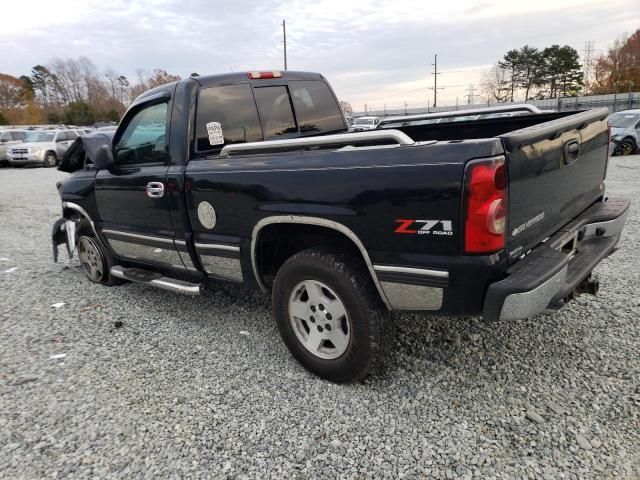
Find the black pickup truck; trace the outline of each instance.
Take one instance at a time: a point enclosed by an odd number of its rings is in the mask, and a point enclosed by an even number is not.
[[[71,255],[76,249],[89,280],[109,285],[125,279],[195,296],[213,279],[241,283],[272,295],[275,318],[284,341],[296,359],[317,375],[338,382],[359,379],[380,362],[394,329],[390,311],[419,311],[452,316],[482,315],[489,320],[509,321],[556,309],[580,293],[596,293],[598,282],[591,272],[598,263],[616,249],[630,204],[626,199],[606,198],[605,187],[609,140],[605,109],[574,112],[541,112],[526,106],[467,112],[464,121],[445,121],[454,114],[434,114],[386,119],[373,131],[349,133],[337,99],[325,79],[319,74],[287,71],[237,73],[191,78],[156,88],[138,97],[122,119],[111,143],[98,149],[93,160],[58,184],[63,214],[53,230],[54,253],[63,242]]]

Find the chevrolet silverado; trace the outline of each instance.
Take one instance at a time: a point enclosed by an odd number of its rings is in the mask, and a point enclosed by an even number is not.
[[[380,364],[394,330],[392,311],[415,311],[452,316],[482,315],[489,320],[510,321],[557,309],[580,293],[597,293],[598,281],[591,273],[598,263],[616,249],[630,206],[626,199],[606,197],[605,186],[609,140],[606,109],[569,112],[542,112],[528,105],[466,112],[478,119],[455,122],[433,122],[449,114],[445,113],[383,119],[373,131],[349,133],[336,97],[324,77],[316,73],[267,71],[194,77],[158,87],[139,96],[125,113],[111,142],[99,148],[58,186],[62,202],[62,217],[53,228],[53,247],[66,243],[70,256],[76,250],[89,280],[107,285],[127,280],[195,296],[216,280],[240,283],[271,294],[278,330],[293,356],[309,371],[338,383],[359,379]],[[519,111],[517,116],[491,115]]]

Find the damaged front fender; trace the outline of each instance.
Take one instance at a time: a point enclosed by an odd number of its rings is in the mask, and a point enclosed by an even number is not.
[[[64,218],[59,218],[54,224],[52,232],[52,245],[54,262],[58,262],[58,246],[64,243],[66,246],[69,257],[71,260],[76,247],[76,235],[77,229],[76,220]]]

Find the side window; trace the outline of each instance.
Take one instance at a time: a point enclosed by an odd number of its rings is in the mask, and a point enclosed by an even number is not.
[[[297,119],[300,126],[301,133],[315,133],[336,131],[345,129],[344,121],[338,103],[325,82],[319,81],[294,81],[289,84]]]
[[[66,136],[65,132],[58,132],[56,133],[54,141],[57,143],[62,142],[66,140]]]
[[[298,130],[296,126],[287,90],[285,86],[276,86],[272,87],[265,87],[255,88],[254,92],[260,113],[264,132],[264,139],[269,140],[293,133],[297,133]]]
[[[166,144],[167,103],[161,103],[141,108],[130,120],[124,132],[119,139],[115,149],[115,163],[119,165],[133,165],[147,163],[166,163],[169,159]]]
[[[225,145],[235,143],[261,141],[263,137],[255,102],[249,84],[237,84],[200,89],[196,113],[196,152],[219,150]],[[207,124],[213,122],[220,123],[222,139],[213,137],[209,139]]]
[[[1,134],[0,135],[0,142],[7,142],[12,140],[11,134],[10,132],[6,132]]]
[[[78,135],[75,131],[71,130],[70,130],[66,132],[67,138],[69,140],[75,140],[78,136]]]

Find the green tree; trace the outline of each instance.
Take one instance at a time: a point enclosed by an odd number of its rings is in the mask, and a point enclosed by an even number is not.
[[[8,121],[2,112],[0,112],[0,125],[7,125],[8,123]]]
[[[65,109],[62,118],[66,124],[77,125],[89,125],[95,123],[96,119],[96,114],[92,107],[87,103],[83,101],[77,101],[75,102],[70,102]]]
[[[120,116],[119,112],[115,109],[110,109],[112,110],[107,111],[105,115],[106,119],[111,120],[109,121],[119,122],[120,118]]]
[[[544,90],[549,98],[572,96],[577,95],[583,84],[583,79],[582,66],[579,61],[579,54],[575,49],[567,45],[563,46],[555,45],[543,49],[542,56],[544,60],[542,84],[544,85]]]
[[[508,76],[505,80],[506,90],[508,93],[507,100],[513,102],[515,96],[515,92],[518,86],[520,80],[521,66],[521,58],[518,50],[513,49],[509,51],[504,55],[503,60],[498,62],[498,67],[506,71]]]
[[[524,90],[525,97],[525,101],[530,98],[532,91],[543,84],[544,59],[541,52],[536,48],[526,45],[518,51],[519,61],[519,72],[517,85]]]

